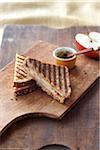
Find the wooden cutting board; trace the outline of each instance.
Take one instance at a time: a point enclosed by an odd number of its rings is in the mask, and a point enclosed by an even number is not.
[[[59,119],[74,106],[87,91],[93,84],[99,76],[98,69],[99,71],[99,62],[97,61],[84,56],[81,56],[77,58],[76,67],[70,71],[70,76],[72,92],[71,96],[66,102],[66,104],[60,104],[55,100],[54,100],[39,88],[32,93],[28,95],[24,96],[21,96],[16,99],[15,97],[14,99],[13,86],[13,81],[14,65],[14,61],[9,64],[4,68],[1,70],[0,75],[0,132],[4,131],[7,127],[15,121],[29,115],[38,115],[45,116],[57,119]],[[26,55],[28,55],[43,62],[52,63],[54,65],[55,61],[52,55],[52,51],[58,46],[45,42],[41,41],[38,41],[38,42],[34,44],[32,48],[30,48]]]

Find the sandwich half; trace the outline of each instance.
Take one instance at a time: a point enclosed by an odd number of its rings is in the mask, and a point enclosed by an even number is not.
[[[29,93],[33,91],[36,87],[36,83],[33,79],[28,73],[27,68],[25,68],[24,62],[26,58],[26,57],[16,54],[15,66],[14,73],[14,80],[13,84],[14,82],[13,88],[14,86],[14,91],[17,96],[22,95],[28,94]]]
[[[71,91],[69,76],[69,72],[67,67],[61,66],[55,66],[57,65],[43,63],[37,60],[29,58],[26,58],[24,62],[25,66],[27,69],[31,77],[36,81],[37,85],[41,87],[43,91],[47,92],[47,94],[52,96],[55,99],[61,103],[64,103],[66,99],[70,97]]]

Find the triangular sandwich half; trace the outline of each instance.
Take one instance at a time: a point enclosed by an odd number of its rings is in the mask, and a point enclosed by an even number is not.
[[[19,95],[24,95],[29,93],[33,91],[36,87],[36,82],[29,76],[28,72],[25,67],[24,62],[26,58],[26,57],[16,54],[15,66],[14,73],[14,86],[13,84],[15,94],[18,96]]]
[[[39,85],[42,89],[43,91],[47,92],[47,94],[52,96],[53,98],[57,100],[61,103],[64,103],[65,100],[70,97],[71,91],[69,76],[68,68],[63,66],[58,66],[50,64],[43,63],[37,60],[29,58],[27,58],[24,63],[25,63],[25,65],[29,72],[31,77],[36,81],[37,85]]]

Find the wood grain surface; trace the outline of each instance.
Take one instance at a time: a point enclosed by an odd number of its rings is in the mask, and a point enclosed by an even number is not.
[[[67,99],[65,104],[60,104],[56,101],[50,96],[49,96],[39,88],[30,94],[23,96],[17,97],[17,100],[14,95],[13,86],[14,66],[14,62],[11,63],[1,70],[0,75],[0,103],[2,104],[0,108],[0,114],[2,114],[0,118],[0,132],[1,132],[14,122],[14,120],[16,120],[23,117],[23,116],[28,115],[33,113],[36,115],[46,116],[58,119],[65,115],[66,112],[73,107],[78,100],[79,102],[80,97],[83,96],[93,83],[95,82],[99,75],[98,71],[99,67],[99,62],[92,59],[87,58],[84,56],[82,56],[77,58],[77,60],[76,67],[70,71],[70,78],[72,91],[71,98]],[[39,41],[30,48],[26,55],[45,63],[54,64],[55,64],[55,61],[52,55],[53,50],[58,47],[54,45],[46,42],[40,41]]]
[[[8,149],[26,149],[30,150],[31,149],[35,150],[46,145],[51,144],[62,144],[69,147],[74,150],[82,149],[82,150],[86,149],[87,150],[95,150],[99,149],[99,136],[98,130],[99,124],[99,114],[98,116],[99,110],[99,97],[98,93],[99,89],[98,80],[97,80],[95,85],[82,99],[81,97],[81,102],[60,121],[55,121],[57,120],[50,119],[43,117],[31,117],[15,123],[3,134],[0,143],[0,148],[3,149],[3,148]],[[46,27],[38,26],[30,26],[19,25],[15,26],[7,26],[5,29],[3,40],[0,52],[0,67],[2,68],[14,58],[16,52],[25,53],[26,49],[29,47],[38,40],[42,40],[53,43],[60,46],[69,46],[73,47],[73,42],[75,34],[79,32],[84,32],[86,33],[90,31],[100,31],[99,27],[74,27],[67,29],[50,29]],[[89,58],[82,56],[86,60],[87,64],[84,64],[90,68],[91,69],[87,72],[83,72],[86,76],[90,75],[90,72],[92,69],[91,65],[89,64],[90,60]],[[81,91],[83,87],[84,89],[85,82],[89,82],[88,78],[84,79],[80,79],[84,81],[84,84],[80,86],[79,91]],[[71,74],[74,75],[75,73],[78,79],[78,77],[79,73],[77,68],[76,71],[73,70]],[[91,74],[92,77],[96,75],[97,75],[98,78],[97,72],[98,68],[96,65],[96,72],[93,74]],[[91,61],[94,66],[95,66],[96,61],[92,60]],[[8,108],[5,109],[9,109],[9,106]]]

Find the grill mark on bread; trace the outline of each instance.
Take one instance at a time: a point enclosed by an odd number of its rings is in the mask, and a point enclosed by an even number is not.
[[[53,65],[54,69],[54,74],[53,72],[54,76],[54,84],[56,87],[56,67],[57,66]]]
[[[20,66],[21,67],[17,66],[16,69],[16,71],[20,72],[24,72],[22,73],[27,74],[24,68],[23,69],[23,65],[22,67]]]
[[[65,88],[64,75],[64,67],[60,67],[60,71],[61,73],[60,77],[61,81],[61,89],[64,93],[65,92]]]
[[[37,62],[38,61],[34,60],[35,64],[35,69],[37,66]]]
[[[49,81],[51,84],[51,75],[50,64],[48,64],[48,68],[49,76]]]
[[[17,75],[16,73],[16,77],[22,76],[22,78],[26,78],[28,76],[20,72],[16,71]]]
[[[55,78],[56,76],[55,82],[56,80],[56,84],[58,91],[60,88],[60,78],[59,71],[59,67],[58,66],[54,67],[56,68],[56,75]]]
[[[29,60],[29,64],[31,64],[32,60],[33,59],[27,59]]]
[[[28,77],[23,75],[24,74],[19,73],[15,76],[18,78],[22,78],[21,79]]]
[[[64,92],[66,93],[67,88],[66,75],[66,68],[64,66]],[[68,79],[68,76],[67,77]]]
[[[61,82],[60,75],[61,77],[60,70],[60,65],[59,67],[59,87],[61,90]]]
[[[41,64],[39,60],[39,71],[41,74]]]
[[[49,78],[51,84],[51,65],[49,63]]]
[[[24,61],[25,59],[25,57],[23,57],[17,56],[17,59],[22,60]]]
[[[55,72],[55,66],[53,65],[51,65],[50,69],[51,67],[51,84],[54,85],[55,85],[55,74],[54,76]]]
[[[70,82],[68,77],[69,75],[68,69],[66,67],[65,69],[65,73],[66,77],[65,75],[66,82],[66,91],[69,89],[67,87],[70,86]]]
[[[33,64],[36,69],[36,61],[35,59]]]
[[[64,95],[66,92],[66,88],[65,75],[65,68],[63,66],[63,73],[64,71],[63,76],[64,88]]]
[[[44,77],[46,77],[46,64],[44,64]]]
[[[28,76],[20,72],[16,71],[17,75],[16,73],[16,76],[23,76],[21,77],[26,78]]]
[[[23,76],[19,75],[15,76],[19,79],[23,79]]]
[[[67,84],[66,79],[66,68],[64,66],[64,79],[65,91],[66,93],[66,89],[67,85],[65,84]]]
[[[67,72],[68,72],[65,67],[64,73],[65,83],[65,91],[67,91],[67,79],[66,78],[68,77]]]
[[[19,74],[23,76],[27,76],[27,73],[22,70],[20,70],[16,69],[16,75]]]
[[[43,63],[41,63],[41,73],[45,78],[46,76],[46,65]]]
[[[26,59],[25,66],[28,67],[28,63]]]
[[[60,65],[59,68],[59,86],[61,90],[61,83],[62,81],[60,79],[60,74],[61,76],[60,71]]]

